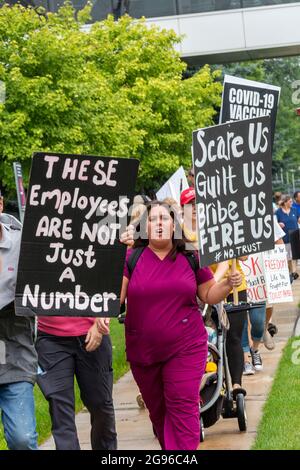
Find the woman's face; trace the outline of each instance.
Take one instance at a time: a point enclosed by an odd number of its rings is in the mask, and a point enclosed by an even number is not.
[[[184,213],[184,222],[186,226],[190,226],[192,221],[192,223],[195,223],[196,221],[196,209],[195,198],[194,200],[189,203],[190,204],[185,204],[184,207],[183,211]]]
[[[147,231],[149,242],[153,241],[157,242],[161,241],[164,242],[172,240],[174,229],[174,223],[172,218],[167,208],[163,206],[153,206],[150,211],[148,217]]]
[[[291,197],[285,204],[285,205],[289,210],[291,208],[293,201]]]

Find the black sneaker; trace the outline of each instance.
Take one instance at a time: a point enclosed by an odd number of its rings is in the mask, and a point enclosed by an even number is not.
[[[272,323],[268,323],[267,329],[270,334],[272,337],[276,334],[278,333],[278,329],[276,325]]]
[[[255,370],[260,371],[263,369],[263,366],[261,357],[259,352],[257,351],[259,350],[254,351],[253,349],[250,349],[250,351],[252,359],[252,363]]]
[[[295,279],[296,281],[299,277],[299,274],[297,272],[293,272],[295,273],[292,273],[294,281]]]

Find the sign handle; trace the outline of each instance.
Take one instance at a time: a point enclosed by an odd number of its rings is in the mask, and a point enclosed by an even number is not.
[[[238,305],[239,304],[239,300],[238,289],[237,287],[233,287],[233,303],[234,305]],[[234,274],[236,273],[237,261],[238,260],[234,259],[233,258],[232,263],[231,273]]]

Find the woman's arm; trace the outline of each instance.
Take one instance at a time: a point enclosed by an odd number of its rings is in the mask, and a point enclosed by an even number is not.
[[[219,263],[216,270],[214,274],[214,278],[216,282],[218,282],[222,280],[225,276],[229,268],[229,263],[228,261],[224,261]]]
[[[198,296],[203,302],[211,305],[216,304],[225,299],[229,294],[233,288],[241,285],[242,281],[242,275],[238,272],[231,274],[227,278],[222,281],[217,283],[214,279],[212,279],[204,283],[199,285],[197,292]]]

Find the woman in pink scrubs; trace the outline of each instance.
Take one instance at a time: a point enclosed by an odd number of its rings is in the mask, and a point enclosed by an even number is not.
[[[148,205],[146,216],[146,225],[147,239],[137,239],[134,246],[146,246],[131,275],[125,263],[121,299],[122,303],[127,296],[127,312],[125,324],[127,358],[130,363],[133,375],[141,392],[162,449],[167,450],[194,450],[198,448],[200,440],[199,403],[199,390],[207,359],[207,335],[199,309],[196,295],[205,303],[214,304],[225,298],[233,288],[242,282],[239,272],[217,284],[209,268],[199,268],[195,274],[185,254],[185,239],[175,239],[174,233],[178,233],[179,224],[174,213],[163,202],[153,201]],[[99,319],[98,329],[104,334],[109,333],[108,319]],[[132,250],[128,250],[127,260],[130,256]]]

